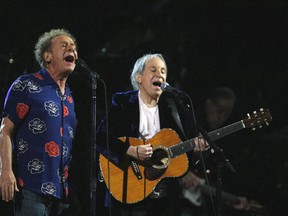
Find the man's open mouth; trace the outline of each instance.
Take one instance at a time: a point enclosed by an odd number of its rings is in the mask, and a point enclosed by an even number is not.
[[[152,86],[156,86],[161,87],[161,82],[159,81],[154,81],[152,84],[154,85]]]
[[[73,63],[75,61],[75,57],[73,55],[69,55],[67,56],[63,59],[67,62]]]

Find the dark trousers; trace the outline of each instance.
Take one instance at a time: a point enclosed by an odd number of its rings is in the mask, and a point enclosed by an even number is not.
[[[14,204],[15,216],[33,216],[31,215],[40,216],[60,216],[63,211],[63,210],[68,208],[68,204],[64,203],[60,200],[50,196],[37,194],[33,192],[26,189],[22,188],[20,192],[16,194],[16,199]]]
[[[12,216],[14,215],[13,210],[13,203],[12,201],[8,202],[6,202],[2,200],[0,200],[0,215],[3,216]]]

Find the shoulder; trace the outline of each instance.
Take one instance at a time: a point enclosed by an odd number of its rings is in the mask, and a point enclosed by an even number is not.
[[[34,79],[33,76],[33,74],[24,74],[20,76],[12,83],[14,84],[20,82],[26,82],[28,80]]]
[[[40,75],[40,70],[39,72],[33,73],[24,74],[20,76],[16,79],[16,81],[19,80],[23,81],[30,80],[36,81],[39,80],[43,80],[43,78],[41,74]]]
[[[9,96],[12,92],[23,92],[27,90],[27,82],[31,81],[31,74],[25,74],[20,76],[12,83],[8,92]]]
[[[112,97],[112,102],[114,105],[117,104],[134,103],[136,101],[138,101],[138,91],[136,90],[131,90],[133,91],[119,92],[115,93]]]
[[[37,82],[39,79],[39,77],[37,77],[36,73],[33,73],[29,74],[24,74],[20,76],[13,82],[12,86],[15,86],[15,88],[19,87],[19,88],[28,86],[32,84]]]

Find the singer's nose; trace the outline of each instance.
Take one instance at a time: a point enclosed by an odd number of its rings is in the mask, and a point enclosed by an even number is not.
[[[79,59],[78,58],[78,53],[76,49],[75,49],[72,51],[75,57],[75,60]]]
[[[156,75],[161,78],[165,78],[165,76],[166,78],[165,73],[163,73],[163,72],[160,67],[158,70],[157,68]]]
[[[75,60],[78,59],[78,55],[77,51],[75,47],[70,45],[68,48],[68,52],[72,52],[75,58]]]

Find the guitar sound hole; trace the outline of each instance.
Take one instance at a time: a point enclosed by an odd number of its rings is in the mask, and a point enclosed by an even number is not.
[[[166,164],[168,160],[168,156],[166,151],[162,149],[159,148],[154,150],[152,155],[151,160],[154,166],[155,165],[161,166]]]
[[[166,171],[167,169],[168,157],[167,152],[163,149],[159,148],[154,150],[150,161],[152,164],[152,166],[146,167],[145,168],[144,172],[146,179],[151,181],[159,179]],[[161,167],[163,168],[158,168]]]

